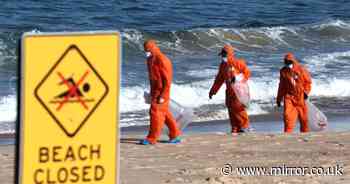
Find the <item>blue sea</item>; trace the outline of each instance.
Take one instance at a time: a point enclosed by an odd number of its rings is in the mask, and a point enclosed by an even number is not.
[[[250,115],[269,115],[275,112],[274,106],[283,54],[289,51],[294,52],[311,73],[313,78],[313,86],[310,99],[325,113],[340,116],[348,116],[350,111],[350,1],[342,0],[331,1],[327,0],[288,0],[284,1],[258,0],[230,1],[188,0],[184,1],[166,0],[143,1],[137,0],[94,0],[86,1],[78,0],[42,1],[24,0],[22,1],[2,1],[0,8],[0,133],[11,133],[15,132],[18,71],[17,46],[22,33],[35,31],[40,32],[109,30],[120,30],[123,41],[123,66],[121,97],[121,123],[123,127],[148,124],[148,105],[144,103],[143,92],[148,89],[148,83],[143,44],[146,39],[152,38],[157,40],[160,47],[172,60],[175,74],[171,94],[173,99],[186,106],[194,108],[195,114],[194,121],[201,121],[227,119],[227,114],[224,104],[224,87],[212,100],[208,100],[208,92],[213,82],[220,60],[217,53],[226,42],[237,48],[237,56],[245,59],[252,72],[250,83],[252,103],[248,110]]]

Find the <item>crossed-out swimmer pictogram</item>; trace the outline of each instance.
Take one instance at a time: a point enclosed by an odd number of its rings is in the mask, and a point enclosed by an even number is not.
[[[70,45],[54,64],[36,87],[34,93],[35,97],[48,113],[64,132],[69,137],[73,137],[77,134],[107,95],[109,91],[108,85],[80,49],[75,45]]]
[[[68,81],[63,75],[61,72],[57,72],[57,74],[61,80],[68,88],[68,93],[65,95],[63,100],[59,102],[59,104],[56,109],[58,112],[63,106],[63,105],[69,101],[69,98],[73,98],[76,97],[78,101],[87,111],[89,109],[84,100],[81,99],[80,94],[78,94],[79,87],[85,79],[89,73],[88,69],[79,80],[76,84]]]

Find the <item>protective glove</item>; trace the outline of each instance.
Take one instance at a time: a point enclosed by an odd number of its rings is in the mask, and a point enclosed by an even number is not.
[[[235,77],[232,77],[231,82],[233,85],[235,83],[236,79]]]
[[[277,106],[280,107],[281,107],[281,102],[279,101],[277,101]]]
[[[209,99],[212,99],[212,97],[214,94],[211,90],[209,93]]]

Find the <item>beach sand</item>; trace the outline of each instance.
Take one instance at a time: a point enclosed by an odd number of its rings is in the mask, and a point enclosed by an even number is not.
[[[214,184],[225,183],[309,183],[350,183],[350,132],[339,132],[337,133],[318,133],[283,135],[285,134],[254,134],[235,136],[220,134],[201,134],[185,136],[182,144],[174,145],[161,143],[154,146],[148,146],[136,145],[135,143],[139,137],[136,135],[125,135],[122,140],[121,153],[121,177],[122,183],[134,184],[139,183],[210,183]],[[343,176],[240,176],[234,172],[225,177],[221,172],[221,168],[228,163],[232,164],[233,169],[238,166],[269,167],[276,167],[285,165],[289,167],[331,167],[339,164],[343,169]]]
[[[293,135],[258,133],[235,136],[217,133],[201,133],[186,135],[183,138],[183,143],[175,145],[160,143],[156,145],[146,146],[135,144],[145,135],[135,132],[131,132],[123,133],[121,142],[120,173],[121,184],[131,184],[184,183],[196,183],[200,184],[207,183],[211,184],[228,183],[277,183],[281,184],[290,183],[308,183],[312,184],[321,183],[350,183],[350,131],[345,132],[312,133],[304,134],[291,134]],[[233,169],[238,166],[268,167],[278,167],[284,164],[289,167],[305,167],[309,166],[326,167],[334,166],[338,164],[343,168],[343,175],[337,176],[240,176],[234,171],[226,177],[221,172],[221,168],[228,163],[232,164]],[[13,183],[14,161],[14,146],[8,146],[4,145],[0,147],[0,184],[7,184]]]
[[[13,184],[14,178],[15,166],[14,168],[15,162],[14,164],[15,154],[15,149],[13,145],[2,145],[4,146],[0,146],[0,183],[3,184]]]

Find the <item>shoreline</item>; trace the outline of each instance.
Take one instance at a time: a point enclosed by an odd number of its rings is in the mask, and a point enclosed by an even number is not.
[[[273,114],[261,115],[254,116],[250,116],[251,126],[255,133],[272,133],[276,134],[283,133],[283,121],[278,113]],[[223,120],[213,120],[197,122],[192,122],[185,128],[184,135],[189,135],[207,133],[228,133],[230,130],[230,124],[228,119]],[[345,115],[341,116],[328,114],[329,129],[324,132],[329,132],[350,131],[350,116]],[[137,126],[121,127],[121,135],[136,134],[142,133],[147,134],[148,129],[149,125],[140,125],[142,126]],[[295,134],[299,132],[299,122],[297,122],[294,130]],[[166,126],[164,125],[163,133],[165,128]]]
[[[255,115],[250,116],[251,126],[255,132],[252,133],[271,133],[276,134],[283,133],[283,121],[278,113],[273,114]],[[193,122],[188,125],[183,132],[183,135],[190,135],[212,133],[229,133],[230,129],[229,119],[223,120],[217,120],[199,121]],[[327,114],[329,122],[329,129],[324,132],[329,132],[350,131],[350,116],[345,115],[341,115]],[[135,134],[147,135],[149,125],[141,125],[139,126],[120,127],[120,131],[122,136],[126,135]],[[5,133],[0,135],[0,145],[14,145],[16,141],[15,142],[16,134],[14,133]],[[299,124],[298,122],[293,132],[298,133],[299,129]],[[163,131],[166,131],[166,127],[165,125]]]

